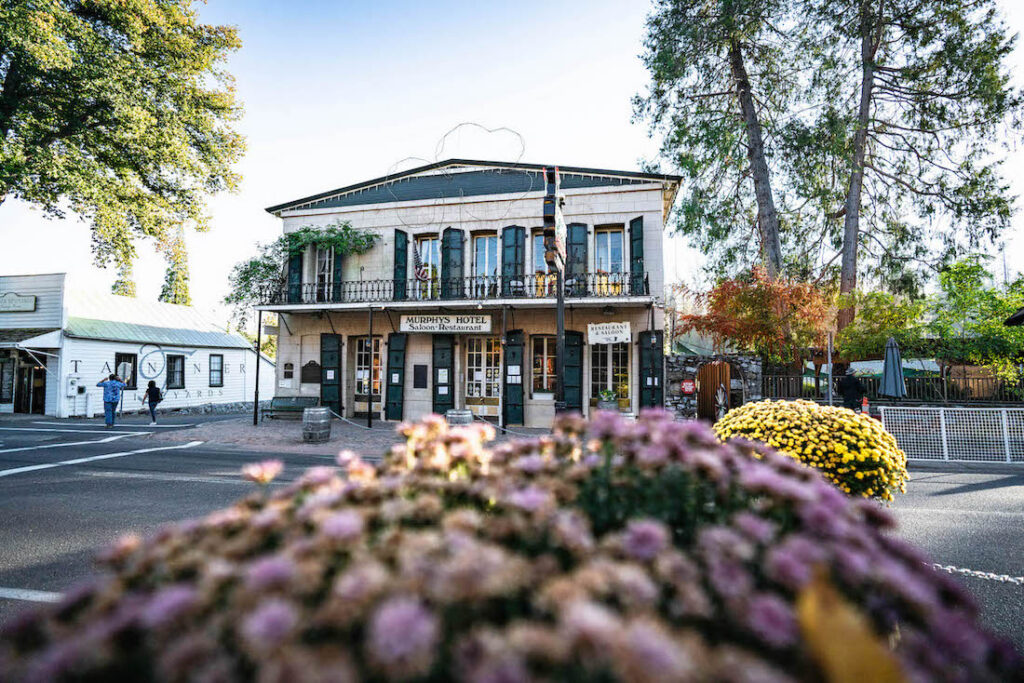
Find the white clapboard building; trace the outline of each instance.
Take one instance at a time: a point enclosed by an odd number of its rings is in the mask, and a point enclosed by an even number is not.
[[[70,286],[67,274],[0,276],[0,413],[33,413],[59,417],[102,415],[102,389],[95,384],[127,364],[131,369],[123,405],[125,411],[141,410],[148,381],[153,380],[165,395],[160,409],[193,408],[207,405],[252,404],[256,379],[256,355],[249,342],[194,308],[88,291]],[[272,397],[275,371],[272,361],[261,357],[260,380],[262,397]]]

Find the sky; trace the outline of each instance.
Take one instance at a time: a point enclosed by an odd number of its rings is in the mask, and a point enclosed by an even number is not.
[[[264,212],[264,207],[453,156],[632,170],[657,153],[657,142],[648,137],[646,123],[632,121],[632,96],[643,91],[649,79],[640,59],[648,2],[641,0],[478,2],[369,2],[210,0],[199,9],[203,22],[236,25],[244,46],[227,62],[246,112],[237,129],[247,138],[247,153],[237,167],[243,178],[239,192],[211,198],[212,229],[207,233],[187,233],[193,304],[226,320],[228,311],[221,305],[232,265],[255,253],[255,243],[273,241],[280,233],[280,220]],[[108,291],[116,273],[93,266],[87,224],[73,217],[51,221],[33,208],[10,199],[0,206],[0,274],[69,272],[76,286]],[[679,236],[666,236],[666,281],[694,281],[701,259]],[[165,265],[149,244],[141,243],[135,273],[139,297],[156,299],[163,280]],[[1024,205],[1007,236],[1006,260],[1011,276],[1024,267]],[[1024,150],[1017,144],[1004,168],[1016,195],[1024,196]],[[1024,34],[1024,7],[1010,0],[1001,3],[1011,31]],[[1012,57],[1011,71],[1024,86],[1024,45]]]

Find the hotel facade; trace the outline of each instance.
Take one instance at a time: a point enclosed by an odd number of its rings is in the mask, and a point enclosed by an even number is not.
[[[410,420],[460,407],[503,426],[548,427],[553,419],[555,384],[563,380],[567,407],[588,414],[599,399],[614,400],[625,413],[664,403],[663,287],[663,228],[680,182],[677,176],[560,166],[567,234],[565,356],[563,377],[555,377],[556,324],[555,277],[545,264],[542,231],[543,167],[534,164],[448,160],[270,207],[267,211],[282,219],[285,234],[304,227],[322,228],[343,222],[377,237],[367,253],[345,256],[314,247],[288,260],[286,285],[268,292],[260,310],[279,314],[276,396],[313,396],[345,418]]]

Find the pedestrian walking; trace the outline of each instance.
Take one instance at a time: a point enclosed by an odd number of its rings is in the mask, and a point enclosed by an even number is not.
[[[149,380],[146,392],[146,397],[151,417],[151,426],[157,424],[156,411],[156,407],[162,400],[162,395],[160,390],[156,385],[155,381]]]
[[[97,387],[103,387],[104,414],[106,427],[108,429],[113,428],[118,405],[121,398],[121,393],[127,385],[115,374],[110,374],[108,378],[97,383]]]
[[[844,407],[857,411],[861,406],[862,399],[866,393],[865,387],[855,375],[852,367],[847,367],[845,374],[839,381],[839,393],[842,397]]]

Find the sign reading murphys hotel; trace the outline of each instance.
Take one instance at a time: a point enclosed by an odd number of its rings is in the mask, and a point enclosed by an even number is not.
[[[400,332],[449,333],[491,333],[491,315],[435,314],[410,314],[401,316],[400,325]]]

